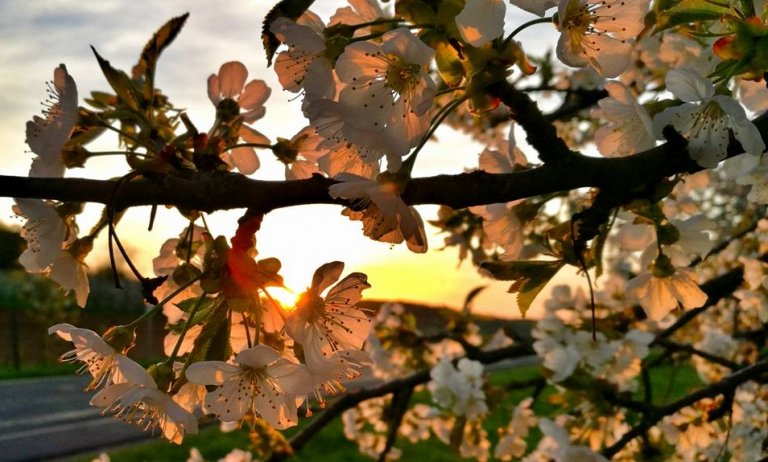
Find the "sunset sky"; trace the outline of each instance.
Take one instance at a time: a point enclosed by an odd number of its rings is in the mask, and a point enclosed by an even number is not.
[[[206,94],[206,79],[225,61],[240,60],[249,68],[251,78],[264,79],[272,89],[266,116],[254,126],[273,140],[278,136],[289,138],[300,128],[300,101],[290,101],[295,95],[282,91],[272,69],[267,69],[260,41],[261,20],[272,4],[263,0],[216,2],[202,0],[149,2],[106,0],[95,2],[6,0],[0,3],[0,61],[4,66],[0,78],[0,139],[4,143],[0,164],[1,174],[26,175],[32,158],[24,141],[24,122],[40,112],[40,103],[45,97],[44,82],[52,79],[54,67],[63,62],[77,83],[81,99],[91,91],[108,89],[88,45],[92,45],[116,67],[129,70],[147,39],[162,23],[174,16],[191,12],[185,28],[159,62],[157,84],[177,107],[186,108],[196,126],[205,131],[213,121],[214,110]],[[371,241],[361,234],[361,223],[348,221],[337,206],[312,206],[274,211],[266,217],[257,244],[261,257],[275,256],[282,259],[287,285],[296,291],[304,290],[317,266],[336,259],[346,262],[346,272],[359,271],[367,273],[373,288],[365,293],[367,298],[410,300],[435,305],[460,306],[467,292],[479,285],[491,285],[475,302],[476,312],[516,318],[513,296],[505,293],[509,283],[483,279],[469,263],[459,266],[456,249],[441,251],[442,238],[433,227],[427,229],[431,251],[426,255],[414,255],[405,248]],[[151,262],[163,241],[180,233],[184,224],[173,211],[161,210],[152,233],[146,231],[149,212],[147,208],[132,210],[116,229],[142,271],[151,273]],[[482,147],[449,130],[439,130],[440,143],[428,144],[416,165],[414,176],[461,172],[475,167]],[[128,172],[121,157],[109,157],[89,161],[86,169],[67,172],[68,177],[111,178]],[[521,34],[520,39],[535,38],[526,50],[537,55],[554,44],[556,31],[549,25],[539,25]],[[207,219],[214,234],[232,236],[238,211],[215,213]],[[283,167],[266,152],[261,152],[262,167],[253,177],[261,179],[283,179]],[[106,244],[102,241],[88,260],[91,268],[106,264]],[[81,229],[88,229],[101,209],[91,206],[79,221]],[[340,3],[321,1],[313,9],[326,19]],[[19,225],[23,222],[12,218],[11,200],[1,199],[4,222]],[[436,206],[418,207],[425,220],[436,217]],[[110,150],[116,147],[114,138],[105,137],[95,148]],[[533,17],[522,14],[514,19],[517,25]]]

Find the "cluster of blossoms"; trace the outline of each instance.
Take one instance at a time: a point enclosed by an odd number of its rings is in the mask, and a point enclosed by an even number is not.
[[[534,342],[533,348],[541,359],[543,367],[551,373],[550,380],[555,383],[563,382],[578,372],[585,373],[597,380],[602,380],[612,384],[620,391],[634,391],[637,387],[637,377],[640,371],[640,362],[649,354],[649,344],[655,339],[652,333],[637,329],[631,329],[621,337],[609,340],[602,332],[595,333],[595,339],[591,333],[581,328],[586,328],[576,313],[583,314],[586,307],[583,295],[580,291],[573,297],[569,286],[559,286],[553,289],[554,297],[545,303],[545,313],[537,323],[533,331]]]
[[[470,420],[479,418],[488,411],[483,390],[483,368],[481,363],[464,358],[461,358],[455,368],[450,360],[442,359],[430,373],[431,381],[428,386],[434,403],[453,414],[459,416],[465,416]]]
[[[356,378],[371,361],[361,349],[370,329],[370,320],[367,314],[355,305],[360,300],[362,291],[370,286],[362,273],[352,273],[338,282],[344,265],[338,261],[321,266],[315,274],[312,285],[299,299],[295,307],[286,315],[276,302],[267,309],[241,311],[243,323],[236,322],[232,312],[238,301],[233,292],[212,299],[205,294],[170,305],[183,290],[175,290],[167,297],[169,322],[175,320],[181,331],[167,335],[174,341],[168,360],[147,370],[122,354],[133,343],[133,326],[120,326],[107,333],[104,339],[92,331],[59,324],[50,331],[74,343],[76,349],[62,356],[63,361],[80,361],[93,377],[90,389],[101,388],[90,403],[145,429],[158,428],[165,438],[180,443],[184,434],[197,431],[196,409],[215,415],[224,422],[236,422],[253,415],[281,430],[298,423],[298,406],[311,395],[324,405],[324,396],[344,389],[343,382]],[[217,328],[228,333],[223,350],[232,355],[227,361],[191,361],[200,354],[211,324],[206,325],[198,315],[202,306],[203,311],[222,312]],[[178,372],[171,367],[175,358],[186,355],[187,361]],[[237,259],[237,236],[229,253],[230,264]],[[230,267],[231,284],[237,284],[237,266]],[[180,262],[175,272],[189,272],[188,263]],[[263,316],[261,323],[253,324],[252,316]],[[257,262],[245,260],[256,268]],[[155,307],[163,307],[165,300]]]

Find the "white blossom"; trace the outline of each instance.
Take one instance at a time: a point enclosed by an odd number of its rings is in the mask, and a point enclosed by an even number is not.
[[[711,82],[692,69],[682,68],[669,71],[665,79],[667,87],[676,97],[682,100],[684,104],[666,109],[654,117],[654,126],[657,137],[662,138],[662,129],[670,125],[688,140],[688,153],[701,167],[712,168],[726,157],[730,130],[748,154],[758,155],[765,150],[765,145],[757,128],[747,117],[741,105],[731,97],[717,94]]]

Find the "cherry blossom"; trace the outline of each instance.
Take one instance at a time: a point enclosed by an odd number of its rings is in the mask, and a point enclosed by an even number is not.
[[[305,358],[307,363],[313,371],[318,371],[334,353],[346,350],[360,350],[369,334],[371,321],[363,310],[355,306],[362,297],[362,291],[370,287],[365,274],[359,273],[351,273],[332,287],[323,298],[322,293],[338,280],[345,265],[340,262],[332,262],[321,266],[315,272],[311,287],[301,295],[295,310],[288,315],[286,325],[288,332],[295,341],[302,345]]]
[[[527,450],[527,444],[526,439],[531,428],[537,425],[537,420],[531,408],[533,403],[533,399],[529,397],[524,399],[518,403],[513,412],[512,417],[505,431],[502,433],[498,443],[494,451],[494,457],[502,461],[517,460],[521,459]]]
[[[348,45],[336,62],[336,73],[345,86],[339,94],[339,103],[343,118],[345,134],[351,141],[365,145],[372,143],[371,136],[378,140],[396,155],[405,155],[416,143],[426,130],[428,119],[425,115],[432,107],[436,91],[436,85],[428,73],[430,62],[434,55],[434,50],[428,47],[408,30],[401,28],[383,34],[381,45],[369,42],[356,42]]]
[[[312,376],[312,381],[314,385],[313,396],[322,406],[325,402],[324,395],[335,395],[346,390],[344,383],[357,378],[361,376],[366,368],[372,366],[372,359],[367,352],[358,349],[337,350],[328,355],[319,354],[315,351],[305,355],[307,369]]]
[[[654,320],[660,320],[672,310],[676,309],[680,305],[686,309],[698,308],[706,302],[707,296],[699,287],[697,283],[697,276],[693,270],[683,267],[676,267],[671,274],[661,277],[657,276],[651,272],[645,272],[627,282],[626,289],[627,296],[637,299],[649,317]]]
[[[629,89],[619,82],[606,82],[605,87],[610,96],[599,101],[599,109],[594,111],[593,115],[607,121],[606,125],[597,130],[595,134],[595,141],[600,152],[607,157],[621,157],[652,148],[655,144],[656,139],[651,118],[646,109],[637,102],[637,98]]]
[[[390,181],[375,181],[352,174],[343,173],[334,178],[342,182],[330,186],[329,191],[330,197],[349,199],[357,202],[354,208],[346,212],[351,219],[362,220],[365,235],[378,241],[397,244],[405,241],[410,250],[417,253],[424,253],[427,249],[427,240],[425,235],[423,221],[414,207],[407,206],[399,196],[397,184]]]
[[[741,105],[730,97],[716,93],[711,82],[692,69],[683,68],[671,70],[666,76],[666,86],[673,94],[684,102],[682,105],[666,109],[654,117],[654,126],[657,136],[661,138],[664,127],[670,125],[681,134],[688,139],[688,150],[690,157],[703,167],[710,168],[714,167],[726,157],[730,131],[748,154],[758,155],[765,150],[765,145],[757,128],[747,117]]]
[[[400,153],[396,153],[387,147],[386,140],[380,137],[378,132],[360,130],[345,124],[346,112],[338,102],[326,99],[321,99],[312,102],[306,106],[306,110],[317,135],[324,140],[319,142],[318,147],[328,153],[318,159],[318,166],[331,177],[336,176],[341,173],[349,173],[369,178],[374,177],[379,170],[380,159],[387,156],[387,169],[393,172],[398,170],[402,163],[402,157]]]
[[[484,382],[482,377],[483,367],[481,363],[464,358],[460,359],[455,369],[450,359],[443,357],[440,361],[430,372],[431,381],[428,385],[433,401],[441,407],[458,416],[465,416],[471,420],[482,416],[489,411],[485,399],[485,394],[482,388]]]
[[[546,418],[542,418],[539,422],[539,426],[544,436],[540,442],[537,450],[542,452],[555,462],[609,462],[606,458],[588,448],[574,445],[570,441],[567,431],[555,422]],[[527,458],[523,460],[536,460]]]
[[[257,345],[239,353],[234,359],[234,364],[218,361],[203,361],[192,364],[186,371],[186,376],[190,382],[203,385],[215,385],[219,387],[205,395],[205,408],[224,421],[241,420],[249,411],[262,418],[276,428],[283,429],[294,425],[298,422],[297,414],[296,397],[305,394],[312,382],[311,377],[304,366],[292,362],[280,356],[278,352],[265,345]]]
[[[591,66],[604,77],[617,77],[628,65],[632,47],[631,41],[641,32],[644,26],[643,19],[648,10],[650,0],[623,1],[619,0],[598,1],[590,0],[560,0],[558,8],[558,28],[561,33],[556,49],[558,58],[567,65],[575,67]]]
[[[78,96],[77,89],[74,79],[68,74],[65,64],[60,64],[54,71],[54,79],[48,86],[48,98],[45,103],[44,118],[36,116],[26,124],[26,141],[33,153],[37,155],[33,161],[29,173],[29,177],[62,177],[65,169],[62,151],[72,132],[77,121],[78,113]]]
[[[758,81],[739,79],[737,84],[739,99],[744,106],[749,110],[755,113],[760,114],[768,110],[768,88],[766,88],[765,81]]]
[[[264,104],[272,92],[263,80],[253,80],[245,84],[249,73],[244,65],[236,60],[222,64],[217,74],[212,74],[208,79],[208,97],[217,108],[217,112],[227,112],[231,110],[227,102],[236,102],[239,115],[246,124],[252,123],[264,116],[266,112]],[[255,172],[260,164],[253,147],[241,146],[221,154],[222,159],[230,166],[247,175]],[[243,124],[239,128],[238,136],[248,143],[263,144],[268,144],[270,139],[247,125]],[[241,108],[245,112],[239,113]]]
[[[89,284],[85,265],[82,260],[90,249],[90,240],[77,240],[77,228],[73,221],[64,221],[53,205],[47,201],[32,199],[15,199],[14,212],[19,216],[26,217],[27,221],[22,229],[21,235],[27,242],[27,247],[18,260],[28,272],[46,274],[66,291],[74,290],[77,302],[81,307],[85,306],[89,292]]]
[[[86,390],[99,388],[114,383],[121,382],[120,365],[129,360],[117,352],[96,333],[90,330],[76,327],[66,323],[61,323],[50,327],[48,331],[49,335],[54,333],[63,339],[72,342],[75,348],[63,354],[59,360],[63,362],[74,362],[79,361],[84,364],[78,372],[83,373],[87,370],[93,378]]]
[[[196,417],[185,410],[169,396],[158,388],[154,380],[144,368],[131,360],[120,362],[119,370],[123,378],[120,382],[108,386],[99,391],[90,401],[91,405],[102,408],[102,414],[109,413],[126,422],[135,424],[144,431],[152,431],[159,430],[163,437],[176,444],[181,444],[185,433],[197,433],[198,427]]]
[[[303,90],[306,97],[310,100],[317,98],[332,98],[336,91],[336,85],[332,76],[331,63],[324,56],[326,45],[323,33],[325,26],[320,18],[310,11],[306,11],[296,22],[282,16],[270,24],[270,31],[288,46],[288,50],[279,53],[275,63],[275,70],[279,80],[284,89],[296,93]]]
[[[329,21],[329,27],[339,24],[350,25],[355,25],[377,21],[384,17],[384,13],[376,0],[348,0],[350,6],[338,8]],[[371,33],[370,27],[360,27],[355,29],[354,36],[356,37],[368,35]]]
[[[161,301],[180,288],[173,276],[179,267],[190,264],[193,272],[202,270],[205,246],[203,246],[202,238],[203,228],[195,225],[184,229],[178,238],[172,238],[165,241],[160,248],[159,255],[152,260],[154,274],[159,277],[167,276],[165,281],[152,293]],[[176,305],[181,301],[201,296],[203,290],[197,285],[191,285],[166,302],[162,307],[163,313],[166,317],[169,324],[174,324],[186,318],[186,314]]]
[[[471,207],[469,211],[483,218],[482,226],[483,230],[490,241],[501,248],[501,254],[498,256],[503,260],[513,260],[519,258],[523,248],[524,238],[522,223],[513,209],[517,202],[492,204],[485,206]]]
[[[726,163],[726,171],[730,170],[730,176],[735,177],[736,184],[751,186],[746,199],[755,204],[764,204],[768,203],[768,162],[762,157],[758,157],[744,154],[728,160]]]

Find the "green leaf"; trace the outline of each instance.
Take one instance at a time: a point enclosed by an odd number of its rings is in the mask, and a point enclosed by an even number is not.
[[[712,21],[719,20],[723,15],[729,11],[729,6],[727,2],[720,3],[710,0],[681,0],[671,7],[667,9],[657,11],[657,30],[661,30],[677,26],[704,21]]]
[[[95,48],[91,46],[93,52],[101,69],[110,85],[117,95],[119,100],[132,109],[137,111],[140,106],[139,92],[134,83],[128,75],[123,72],[112,67],[110,63],[99,55]]]
[[[552,261],[524,261],[502,262],[483,262],[481,267],[492,274],[496,280],[515,281],[507,292],[517,293],[517,301],[521,316],[525,316],[533,301],[546,284],[551,280],[565,263],[562,259]]]
[[[298,19],[312,4],[315,0],[282,0],[275,5],[266,15],[263,23],[262,32],[262,40],[266,55],[268,66],[272,65],[272,59],[281,43],[281,42],[270,30],[271,23],[275,20],[282,17],[294,20]]]
[[[198,303],[199,297],[192,298],[188,299],[175,304],[179,309],[187,313],[190,313],[194,307]],[[205,298],[202,303],[198,309],[198,312],[200,312],[211,309],[217,299],[211,298]]]
[[[197,338],[195,339],[193,347],[186,364],[188,365],[198,361],[207,360],[227,360],[231,354],[231,349],[229,343],[230,331],[231,323],[228,316],[228,306],[224,301],[223,297],[217,297],[214,302],[210,314]]]
[[[206,298],[201,304],[197,311],[190,321],[190,327],[198,324],[205,323],[217,307],[218,304],[214,298]],[[183,311],[189,313],[199,299],[196,298],[186,300],[181,303],[185,306],[177,305]],[[170,331],[178,334],[182,331],[188,320],[183,320],[169,326]]]
[[[428,4],[421,0],[401,0],[396,3],[395,10],[396,14],[415,24],[431,24],[435,22],[436,16],[435,10]]]
[[[161,53],[167,46],[171,44],[181,30],[190,13],[185,13],[184,15],[173,18],[164,24],[153,36],[145,46],[142,52],[139,60],[132,70],[132,76],[134,80],[144,76],[144,86],[143,90],[144,96],[147,100],[151,99],[154,89],[154,79],[157,61]]]
[[[454,87],[460,84],[464,76],[464,67],[460,59],[457,49],[445,41],[437,42],[435,50],[436,51],[435,58],[438,71],[441,77],[448,87]]]

